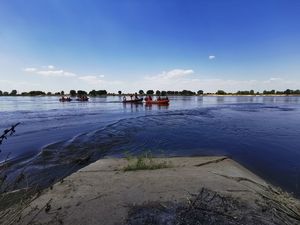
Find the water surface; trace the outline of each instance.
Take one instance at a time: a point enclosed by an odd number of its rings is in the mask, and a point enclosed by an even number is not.
[[[227,155],[272,183],[300,196],[300,104],[300,97],[174,97],[170,97],[171,102],[169,106],[160,106],[154,105],[150,107],[140,104],[134,105],[121,103],[121,97],[113,97],[91,98],[90,102],[84,103],[80,102],[60,103],[56,97],[0,97],[0,131],[17,122],[21,122],[15,135],[7,139],[1,147],[0,157],[2,161],[6,158],[16,162],[7,171],[8,179],[14,180],[19,172],[30,174],[29,182],[36,182],[45,183],[45,177],[50,181],[66,175],[86,164],[82,159],[86,159],[90,162],[106,156],[123,157],[124,153],[139,154],[146,151],[151,151],[154,155],[175,156],[214,155]]]

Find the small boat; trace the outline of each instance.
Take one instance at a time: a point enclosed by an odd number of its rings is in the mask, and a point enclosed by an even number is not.
[[[140,99],[128,100],[124,100],[121,102],[126,103],[143,103],[143,98],[138,98]]]
[[[69,102],[73,100],[70,98],[63,98],[65,97],[59,99],[60,102]]]
[[[162,99],[160,100],[148,100],[147,99],[146,104],[156,104],[165,105],[169,104],[169,100],[167,99]]]
[[[82,101],[80,102],[88,101],[90,99],[87,97],[83,97],[85,98],[77,98],[76,101]]]

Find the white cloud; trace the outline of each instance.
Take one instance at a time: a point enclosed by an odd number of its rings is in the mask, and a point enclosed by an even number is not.
[[[278,90],[284,90],[288,88],[293,89],[299,89],[300,81],[294,81],[281,78],[277,77],[272,77],[268,79],[261,79],[257,80],[251,79],[240,80],[221,78],[215,78],[203,75],[195,74],[193,70],[187,70],[177,69],[167,72],[163,72],[157,75],[150,76],[146,76],[140,79],[135,82],[127,82],[123,86],[127,88],[123,91],[130,91],[137,90],[141,89],[146,90],[152,89],[157,90],[179,90],[188,89],[193,91],[202,90],[206,92],[210,92],[214,93],[218,90],[224,90],[227,92],[235,92],[239,90],[250,90],[252,89],[256,91],[271,90],[273,89]],[[187,76],[188,73],[191,76]],[[171,72],[176,71],[178,72]]]
[[[210,60],[212,60],[216,58],[216,56],[214,55],[209,55],[208,58]]]
[[[157,75],[151,76],[146,77],[146,79],[150,80],[165,79],[163,80],[174,79],[179,79],[187,76],[194,73],[194,71],[190,69],[186,70],[180,69],[175,69],[168,71],[164,71],[161,73]]]
[[[61,69],[57,70],[53,70],[55,69],[55,66],[51,65],[46,66],[48,67],[43,67],[44,69],[44,70],[39,69],[35,68],[25,68],[24,70],[25,72],[29,72],[44,76],[49,77],[73,77],[77,76],[76,74],[71,72],[65,71]],[[44,68],[48,68],[46,69]]]
[[[89,75],[88,76],[84,76],[78,77],[78,79],[83,81],[91,85],[98,85],[103,83],[103,80],[99,78],[103,78],[101,76]]]
[[[32,67],[28,68],[24,68],[23,70],[26,72],[33,72],[37,71],[37,69]]]
[[[61,77],[75,77],[76,75],[76,74],[62,70],[40,70],[42,71],[37,71],[36,73],[44,76]]]
[[[268,80],[270,82],[275,81],[279,81],[283,79],[277,77],[273,77]]]
[[[73,86],[69,87],[71,84],[65,83],[66,84],[60,83],[60,89],[71,88],[74,86],[78,86],[78,88],[93,89],[105,89],[111,92],[115,92],[121,90],[124,92],[133,92],[141,89],[146,90],[152,89],[157,90],[179,90],[188,89],[193,91],[202,90],[206,92],[215,92],[220,89],[229,92],[234,92],[240,90],[250,90],[252,89],[256,91],[271,90],[273,89],[278,90],[284,90],[288,88],[293,89],[299,89],[300,85],[300,80],[296,80],[286,79],[281,76],[274,75],[267,79],[244,79],[240,80],[234,79],[227,79],[225,75],[220,78],[208,75],[196,73],[191,69],[181,69],[179,68],[167,71],[163,71],[159,73],[129,80],[112,80],[108,79],[103,75],[77,75],[74,73],[59,69],[50,65],[46,67],[36,68],[29,67],[23,70],[27,72],[46,77],[72,77],[76,78],[71,80]],[[28,86],[30,84],[24,84],[24,86]],[[20,85],[23,83],[19,83],[19,87],[22,88]],[[57,82],[54,79],[53,82]],[[11,82],[11,87],[13,86]]]
[[[75,73],[69,72],[64,71],[63,74],[64,76],[69,77],[73,77],[77,76]]]

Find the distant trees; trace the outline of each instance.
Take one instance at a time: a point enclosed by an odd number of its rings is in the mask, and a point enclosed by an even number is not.
[[[79,96],[87,95],[87,92],[82,90],[78,90],[77,93],[78,97]]]
[[[234,93],[227,93],[223,90],[219,90],[215,93],[205,93],[207,95],[213,94],[222,95],[261,95],[259,94],[268,95],[300,95],[300,91],[299,89],[295,90],[287,89],[284,91],[268,90],[264,90],[262,93],[256,92],[253,90],[240,90]],[[196,92],[190,91],[192,90],[172,91],[166,91],[156,90],[155,92],[152,90],[147,90],[146,93],[147,95],[154,95],[154,94],[163,96],[172,95],[181,95],[185,96],[202,95],[204,94],[204,90],[199,90]],[[82,90],[70,90],[69,94],[73,97],[77,96],[75,95],[81,96],[88,95],[92,96],[115,95],[114,93],[109,93],[105,90],[93,90],[88,93],[86,91]],[[17,90],[12,90],[11,92],[3,91],[0,90],[0,96],[15,96],[19,95],[26,96],[33,96],[46,95],[46,93],[42,91],[39,91],[21,92],[19,94]],[[56,93],[47,92],[48,97],[49,96],[54,95],[63,95],[66,93],[63,91],[59,92],[54,92]],[[142,89],[137,92],[141,95],[144,95],[145,93]],[[121,95],[123,91],[118,91],[118,94]]]
[[[69,94],[74,97],[75,95],[76,97],[76,91],[74,90],[70,90]]]
[[[95,94],[100,95],[107,95],[107,91],[105,90],[99,90],[95,92],[97,93]]]
[[[293,94],[299,95],[300,94],[300,90],[298,89],[294,91],[293,90]]]
[[[17,90],[12,90],[10,94],[10,95],[14,96],[17,95]]]
[[[263,93],[264,94],[269,94],[273,95],[277,92],[274,90],[268,91],[264,90]]]
[[[293,90],[293,94],[298,95],[300,95],[300,90],[296,89],[298,90],[294,91]]]
[[[294,90],[296,91],[288,89],[283,92],[285,95],[297,94],[300,94],[300,90]]]
[[[281,95],[298,95],[300,94],[300,90],[297,89],[297,90],[286,89],[285,91],[277,91],[273,90],[269,91],[265,90],[263,92],[264,95],[276,95],[274,94]]]
[[[284,93],[281,94],[289,95],[293,95],[291,94],[298,95],[300,94],[300,90],[299,89],[295,90],[292,90],[288,89],[282,92]]]
[[[298,95],[300,94],[300,90],[295,90],[287,89],[284,91],[277,91],[273,89],[274,90],[264,90],[262,93],[264,95]],[[251,91],[239,91],[234,94],[239,95],[259,95],[260,93],[258,92],[254,93],[256,92],[253,90],[249,90]]]
[[[96,90],[93,90],[89,92],[89,95],[92,96],[96,96]],[[78,95],[79,95],[79,94],[78,93]]]
[[[215,93],[218,95],[226,95],[226,92],[222,90],[219,90]]]
[[[179,91],[167,91],[167,94],[170,95],[178,95],[179,93]]]
[[[90,96],[94,96],[107,95],[107,91],[105,90],[101,90],[95,91],[97,90],[93,90],[89,92],[89,93]],[[78,92],[78,95],[80,95],[78,90],[77,94]],[[86,95],[85,93],[84,95]]]
[[[181,95],[195,95],[196,93],[189,90],[183,90],[181,93]]]
[[[178,91],[172,91],[168,90],[170,91],[163,91],[162,90],[161,95],[195,95],[196,93],[192,91],[188,90]]]
[[[166,96],[167,95],[167,91],[161,91],[161,94],[162,96]]]
[[[199,95],[203,95],[204,91],[203,93],[203,90],[200,90],[196,93]]]
[[[153,90],[149,90],[145,93],[148,95],[153,95],[154,93],[154,91]]]
[[[45,92],[41,91],[31,91],[28,93],[31,97],[32,96],[45,95],[46,95]]]
[[[255,95],[254,90],[249,90],[251,91],[238,91],[234,94],[239,95]]]

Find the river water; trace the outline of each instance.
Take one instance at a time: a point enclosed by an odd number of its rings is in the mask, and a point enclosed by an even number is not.
[[[147,106],[143,104],[122,104],[119,96],[103,97],[91,98],[89,102],[75,102],[63,103],[59,102],[57,97],[0,97],[0,131],[18,122],[22,122],[16,129],[16,133],[3,142],[1,146],[0,161],[7,160],[11,162],[9,168],[4,171],[7,176],[7,189],[16,188],[8,185],[21,172],[29,176],[25,183],[44,185],[71,173],[88,163],[107,156],[122,157],[126,154],[140,154],[147,151],[157,156],[182,156],[225,155],[230,157],[273,184],[300,197],[300,97],[237,97],[233,96],[217,97],[208,96],[204,97],[188,96],[170,97],[170,106]]]

